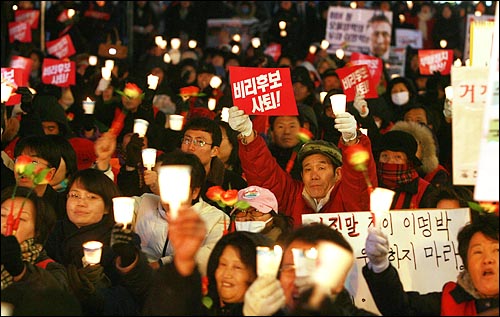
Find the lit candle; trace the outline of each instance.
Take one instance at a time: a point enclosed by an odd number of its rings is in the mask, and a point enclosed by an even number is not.
[[[281,21],[280,20],[279,25],[280,30],[284,30],[286,27],[286,23],[285,21]]]
[[[181,44],[181,40],[178,38],[172,38],[170,42],[171,46],[172,49],[177,50],[180,48]]]
[[[260,47],[261,43],[260,39],[259,37],[255,37],[251,39],[251,43],[254,48],[256,48]]]
[[[197,47],[197,41],[195,40],[189,40],[188,43],[188,47],[191,49],[193,49]]]
[[[221,120],[227,122],[228,122],[229,116],[229,108],[225,107],[223,109],[222,107],[221,116]]]
[[[445,87],[445,94],[447,99],[452,100],[453,98],[453,88],[452,86],[449,86]]]
[[[94,66],[97,65],[98,60],[97,56],[93,55],[90,55],[88,59],[88,61],[90,66]]]
[[[139,137],[144,137],[146,133],[148,128],[149,122],[143,119],[135,119],[134,122],[133,133],[138,133]]]
[[[340,48],[336,50],[336,57],[340,60],[342,60],[344,58],[345,54],[344,50]]]
[[[159,77],[152,74],[149,74],[147,77],[148,87],[149,89],[156,90],[159,81]]]
[[[323,103],[325,98],[328,93],[329,92],[323,91],[321,92],[320,93],[320,102]]]
[[[97,241],[90,241],[83,243],[84,259],[86,263],[90,265],[94,265],[100,263],[102,252],[102,248],[103,244],[101,242]]]
[[[114,67],[114,61],[109,59],[110,60],[106,60],[105,63],[105,67],[110,69],[111,71]]]
[[[82,103],[83,109],[85,114],[93,114],[95,106],[95,102],[93,101],[88,97]]]
[[[323,39],[321,42],[320,46],[322,50],[327,50],[330,44],[328,41],[329,40]]]
[[[142,150],[142,154],[143,164],[148,170],[153,170],[151,169],[155,166],[157,151],[157,149],[153,148],[147,148]]]
[[[209,84],[213,89],[215,89],[219,88],[222,83],[222,79],[221,78],[217,76],[213,76],[210,81]]]
[[[125,229],[128,224],[132,222],[134,214],[135,204],[135,199],[131,197],[116,197],[112,199],[113,203],[114,218],[116,223],[122,223]]]
[[[112,77],[111,76],[112,69],[106,67],[102,67],[101,70],[101,75],[103,79],[108,80]]]
[[[216,99],[214,98],[209,98],[208,103],[208,109],[212,111],[215,110],[216,104]]]
[[[191,172],[191,165],[163,165],[158,170],[158,177],[161,200],[169,205],[169,209],[168,213],[173,220],[177,217],[178,211],[182,203],[186,202],[189,198],[190,194]]]
[[[382,222],[382,215],[390,210],[390,209],[395,192],[389,189],[384,188],[380,187],[376,187],[370,194],[370,209],[375,217],[374,221],[377,228],[381,228]]]
[[[335,115],[337,115],[346,111],[346,95],[344,94],[335,94],[330,96],[331,106],[333,111]]]
[[[155,43],[157,46],[161,46],[161,45],[163,41],[163,37],[161,36],[155,36]]]

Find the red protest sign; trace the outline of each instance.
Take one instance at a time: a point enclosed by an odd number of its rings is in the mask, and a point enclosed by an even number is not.
[[[71,61],[63,61],[55,59],[45,58],[43,63],[42,70],[42,82],[45,84],[50,84],[55,85],[61,87],[67,87],[71,85],[75,85],[75,77],[76,71],[75,62]]]
[[[368,67],[372,80],[376,87],[379,83],[381,78],[383,66],[382,63],[382,59],[372,56],[364,54],[357,52],[353,52],[351,55],[350,61],[352,65],[365,65]]]
[[[377,98],[378,96],[375,83],[371,78],[369,70],[367,65],[354,65],[356,66],[345,67],[337,69],[336,71],[341,81],[346,99],[349,102],[354,100],[357,91],[361,94],[367,99],[373,98]]]
[[[40,13],[40,11],[36,10],[16,10],[15,13],[15,21],[18,22],[25,22],[29,24],[31,29],[36,29],[38,28],[38,24]]]
[[[16,89],[20,86],[25,86],[23,79],[23,70],[16,68],[1,68],[1,72],[2,82],[5,80],[13,87]],[[4,105],[9,106],[15,105],[21,102],[21,94],[13,93]]]
[[[271,56],[276,63],[281,55],[281,44],[275,43],[270,43],[266,48],[264,52],[264,54]]]
[[[241,67],[231,66],[229,68],[230,82],[233,100],[233,104],[244,110],[246,114],[253,115],[269,115],[273,116],[286,115],[298,115],[298,112],[294,95],[290,72],[290,68]]]
[[[48,54],[55,56],[60,59],[62,59],[74,55],[76,52],[70,36],[68,35],[64,35],[64,36],[52,41],[49,41],[46,43],[47,49]]]
[[[438,71],[442,75],[449,75],[451,71],[451,67],[453,62],[453,50],[436,49],[438,50],[418,50],[419,64],[419,70],[422,75],[431,75]]]
[[[14,68],[19,69],[21,70],[22,76],[21,81],[16,83],[20,86],[26,86],[28,85],[28,81],[31,73],[33,62],[33,60],[29,58],[20,56],[12,56],[10,63],[10,67]]]
[[[9,33],[9,42],[12,43],[17,40],[18,41],[24,43],[30,43],[32,40],[32,34],[30,26],[27,22],[10,22],[8,23]]]

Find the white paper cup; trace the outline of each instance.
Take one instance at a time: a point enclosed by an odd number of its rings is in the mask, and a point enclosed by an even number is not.
[[[342,283],[344,283],[346,278],[354,263],[354,256],[351,252],[340,246],[332,242],[321,241],[317,244],[318,255],[316,269],[313,275],[313,278],[316,284],[321,288],[326,290],[339,288]]]
[[[157,152],[157,149],[153,148],[147,148],[142,150],[142,155],[143,163],[144,167],[145,167],[151,170],[155,165]]]
[[[186,202],[188,199],[190,194],[191,174],[191,165],[163,165],[158,170],[158,180],[161,200],[164,202],[169,204],[169,211],[171,218],[176,218],[178,210],[182,203]]]
[[[389,211],[392,203],[395,192],[389,189],[380,187],[376,187],[370,194],[370,209],[375,215],[375,223],[376,227],[380,228],[381,226],[382,218],[383,214]]]
[[[330,96],[331,106],[334,113],[336,115],[340,113],[344,113],[346,110],[346,95],[344,94],[337,94]]]
[[[278,272],[281,260],[282,254],[282,248],[276,245],[273,249],[263,246],[256,246],[257,262],[257,275],[260,276],[265,276],[265,275],[269,276],[276,277]]]
[[[116,197],[112,199],[113,203],[114,218],[116,223],[121,223],[125,226],[132,222],[134,214],[135,204],[135,199],[131,197]]]
[[[101,242],[97,241],[89,241],[84,243],[83,244],[84,258],[86,263],[92,265],[100,263],[102,252],[102,248],[103,244]]]
[[[184,117],[181,115],[174,114],[170,114],[169,117],[169,126],[171,130],[180,131],[181,131],[183,127]]]
[[[84,100],[82,103],[83,109],[85,114],[92,114],[94,113],[95,103],[94,101],[90,100]]]
[[[134,123],[133,133],[138,133],[139,135],[139,137],[144,137],[146,134],[149,123],[149,122],[143,119],[136,119],[135,118]]]
[[[292,248],[292,252],[294,261],[295,269],[295,276],[300,277],[311,276],[315,270],[317,255],[317,249],[313,248],[307,250],[295,248]]]
[[[114,60],[105,60],[105,67],[111,70],[114,68]]]

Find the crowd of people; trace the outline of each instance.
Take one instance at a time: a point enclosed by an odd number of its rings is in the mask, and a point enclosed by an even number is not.
[[[51,56],[40,50],[36,36],[32,43],[14,43],[2,56],[2,67],[8,67],[11,56],[20,55],[34,60],[27,87],[17,87],[12,91],[21,97],[17,105],[5,105],[12,95],[4,95],[2,77],[2,225],[1,230],[2,314],[23,315],[215,315],[225,316],[342,315],[498,315],[499,238],[498,203],[491,205],[493,212],[470,208],[470,221],[462,224],[456,238],[463,267],[456,280],[429,294],[404,289],[397,268],[391,263],[389,237],[379,228],[369,227],[364,249],[368,261],[358,278],[366,281],[379,313],[357,307],[345,284],[348,270],[338,279],[319,284],[311,275],[298,274],[294,250],[339,248],[348,258],[354,255],[353,247],[341,232],[322,223],[304,224],[302,215],[370,211],[370,194],[376,186],[395,191],[390,210],[430,208],[455,209],[481,205],[473,199],[474,187],[452,184],[452,113],[445,111],[445,87],[450,85],[450,75],[421,76],[409,60],[404,76],[391,78],[385,70],[377,81],[378,98],[359,96],[347,104],[345,113],[333,113],[330,96],[345,93],[336,70],[348,64],[350,57],[340,58],[319,50],[311,56],[309,45],[324,39],[327,7],[344,3],[340,1],[214,2],[174,1],[133,1],[133,42],[129,42],[129,58],[114,59],[109,80],[100,73],[107,59],[100,56],[97,65],[89,65],[89,56],[96,55],[110,33],[125,38],[127,27],[124,3],[107,1],[53,1],[47,10],[46,32],[50,39],[69,33],[75,45],[76,84],[63,88],[42,82],[43,59]],[[250,116],[232,102],[229,66],[289,68],[298,115]],[[457,57],[462,57],[464,36],[461,32],[459,11],[473,7],[422,2],[409,9],[406,2],[380,1],[371,3],[358,1],[358,7],[393,11],[392,27],[423,28],[425,48],[438,48],[435,39],[445,36]],[[226,47],[205,47],[206,19],[232,17],[261,20],[264,42],[281,44],[282,54],[276,58],[250,46],[239,54]],[[160,169],[169,165],[189,165],[190,173],[189,193],[175,217],[161,194]],[[273,248],[276,244],[282,248],[282,258],[275,274],[260,274],[258,267],[259,247]],[[154,44],[156,35],[182,39],[180,62],[164,62],[164,51]],[[125,225],[114,219],[114,198],[130,197],[134,204],[132,221]],[[82,245],[90,240],[102,243],[100,260],[90,264]],[[144,149],[157,150],[153,168],[143,163]],[[349,152],[363,149],[363,169],[353,163]],[[291,23],[286,42],[279,34],[278,21]],[[70,8],[77,9],[79,19],[63,20],[60,14]],[[93,112],[85,112],[81,104],[89,97],[96,103]],[[148,122],[145,135],[134,129],[138,118]],[[18,1],[22,9],[36,8],[34,1]],[[177,129],[171,119],[181,115],[182,127]],[[199,42],[195,50],[186,46],[188,38]],[[157,84],[147,80],[150,73],[158,78]],[[216,76],[223,82],[218,86],[210,83]],[[487,9],[481,1],[475,9]],[[386,58],[374,49],[373,56]]]

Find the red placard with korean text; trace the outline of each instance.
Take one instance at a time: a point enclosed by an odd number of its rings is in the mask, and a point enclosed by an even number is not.
[[[22,86],[26,86],[26,84],[23,80],[23,73],[22,69],[14,68],[11,67],[7,68],[1,68],[1,73],[2,81],[6,80],[12,86],[16,88]],[[21,102],[21,94],[13,93],[4,105],[8,106],[12,106],[17,104]]]
[[[28,81],[32,70],[33,60],[30,58],[25,57],[21,56],[12,56],[10,61],[10,65],[9,66],[13,68],[20,69],[22,73],[22,82],[18,82],[19,87],[20,86],[26,86],[28,85]]]
[[[286,115],[298,115],[297,107],[293,91],[290,72],[290,68],[241,67],[231,66],[229,68],[230,82],[233,100],[233,104],[240,109],[244,110],[246,114],[253,115],[269,115],[273,116]]]
[[[37,29],[39,20],[40,12],[39,10],[16,10],[15,13],[15,21],[18,22],[25,22],[29,24],[31,29]]]
[[[451,67],[453,62],[453,50],[438,49],[436,50],[418,50],[419,66],[420,73],[423,75],[431,75],[438,72],[442,75],[449,75],[451,71]]]
[[[48,54],[52,55],[60,59],[74,55],[76,52],[70,36],[69,35],[65,35],[53,41],[49,41],[46,43],[47,49]]]
[[[382,59],[372,56],[364,54],[357,52],[353,52],[351,55],[350,61],[352,65],[367,65],[372,79],[376,87],[379,83],[381,78],[383,66],[382,63]]]
[[[27,22],[10,22],[8,23],[9,33],[9,42],[12,43],[17,40],[18,41],[22,43],[30,43],[32,40],[32,34],[30,26]]]
[[[371,79],[370,72],[367,65],[354,65],[356,66],[345,67],[337,69],[336,71],[340,78],[346,99],[349,102],[354,100],[357,90],[360,94],[364,95],[365,99],[377,98],[378,96],[374,80]]]
[[[67,87],[71,85],[75,85],[75,76],[76,71],[75,62],[71,61],[63,61],[55,59],[45,58],[43,63],[42,70],[42,82],[45,84],[50,84],[55,85],[61,87]]]

